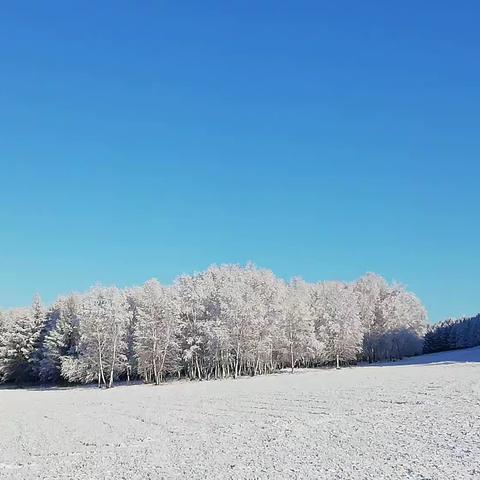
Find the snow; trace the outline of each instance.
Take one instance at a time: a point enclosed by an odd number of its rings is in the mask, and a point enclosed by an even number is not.
[[[477,363],[480,362],[480,347],[471,348],[458,350],[454,350],[429,354],[408,358],[392,363],[386,362],[378,365],[396,366],[413,365],[436,364],[466,363],[473,362]]]
[[[179,381],[158,387],[147,385],[118,386],[110,390],[98,390],[92,387],[53,389],[0,390],[0,479],[7,479],[205,479],[469,479],[480,478],[480,348],[421,356],[396,363],[338,370],[309,370],[236,380],[201,382]]]

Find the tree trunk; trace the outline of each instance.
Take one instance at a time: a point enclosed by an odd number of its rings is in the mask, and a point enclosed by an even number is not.
[[[198,359],[198,355],[195,355],[196,367],[197,367],[198,375],[199,380],[202,380],[202,373],[200,368]]]
[[[169,342],[166,342],[162,357],[160,369],[160,375],[164,376],[163,375],[164,367],[165,365]]]
[[[235,367],[234,376],[235,380],[237,378],[239,373],[240,355],[240,343],[238,343],[237,346],[235,362]]]
[[[106,382],[104,373],[103,364],[102,351],[102,347],[99,336],[98,331],[97,334],[97,340],[98,352],[99,372],[99,386],[101,387],[100,383],[100,379],[101,379],[103,383],[106,387]]]
[[[114,340],[113,351],[111,369],[110,374],[110,378],[108,387],[111,388],[113,384],[114,371],[114,367],[116,358],[117,336],[118,335],[115,335]]]
[[[290,347],[291,365],[291,372],[293,375],[294,371],[294,356],[293,343],[290,343]]]
[[[100,375],[103,385],[106,386],[107,384],[105,377],[103,365],[103,361],[102,354],[100,347],[99,348],[99,367]]]

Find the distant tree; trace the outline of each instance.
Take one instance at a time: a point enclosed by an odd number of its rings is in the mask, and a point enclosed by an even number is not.
[[[472,347],[480,345],[480,314],[474,317],[455,319],[447,319],[429,327],[425,335],[425,340],[423,349],[424,353],[431,353],[455,349]]]

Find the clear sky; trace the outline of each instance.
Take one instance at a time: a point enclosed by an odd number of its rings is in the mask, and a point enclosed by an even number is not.
[[[431,320],[480,312],[480,4],[475,1],[247,1],[82,1],[17,2],[1,5],[0,19],[0,307],[27,305],[36,291],[49,303],[59,294],[84,290],[97,282],[122,286],[138,284],[153,276],[168,284],[179,274],[202,270],[212,263],[252,261],[287,279],[297,274],[309,281],[332,279],[353,280],[369,270],[405,284],[425,302]]]

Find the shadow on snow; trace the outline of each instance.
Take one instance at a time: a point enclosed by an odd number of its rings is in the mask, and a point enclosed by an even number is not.
[[[418,365],[433,365],[437,364],[442,365],[449,364],[472,363],[480,363],[480,347],[473,347],[473,348],[454,350],[421,355],[407,358],[401,360],[389,362],[382,362],[370,364],[362,364],[362,367],[407,366]]]

